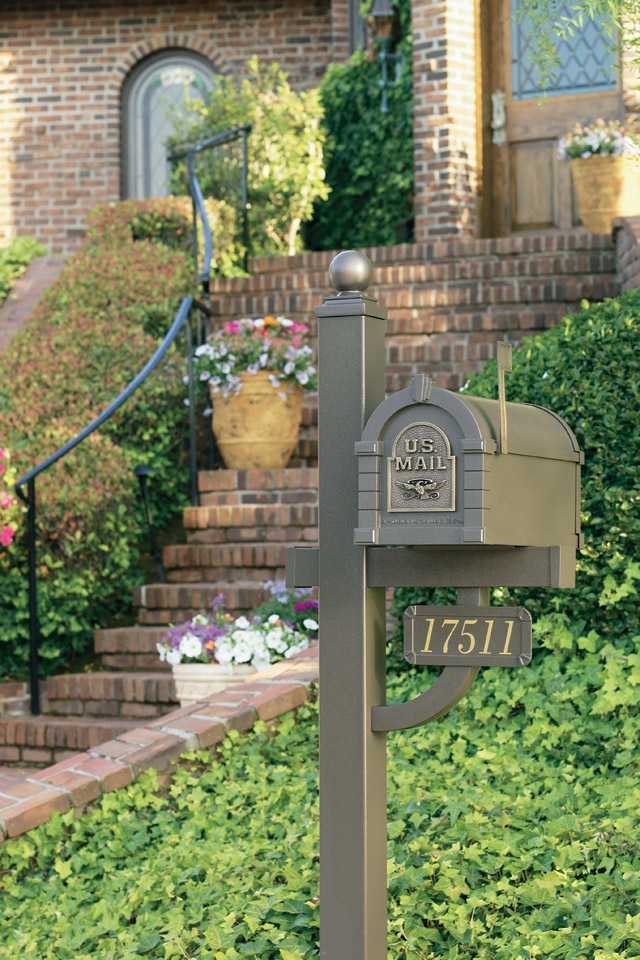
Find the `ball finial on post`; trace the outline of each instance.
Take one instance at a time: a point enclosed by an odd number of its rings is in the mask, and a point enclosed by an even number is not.
[[[368,257],[356,250],[347,250],[335,255],[329,267],[329,278],[332,285],[338,292],[338,296],[346,297],[348,295],[359,296],[367,289],[373,278],[373,267]]]

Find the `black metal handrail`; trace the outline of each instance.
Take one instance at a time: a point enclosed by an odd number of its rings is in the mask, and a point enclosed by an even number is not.
[[[209,286],[213,249],[212,234],[206,210],[204,195],[194,165],[195,157],[205,151],[212,151],[212,163],[215,177],[215,150],[227,146],[227,192],[231,197],[235,194],[236,208],[239,212],[242,220],[242,242],[244,250],[245,270],[247,263],[249,239],[248,234],[247,158],[248,154],[247,141],[248,135],[252,128],[248,123],[214,135],[196,144],[177,147],[169,153],[168,160],[173,163],[186,158],[187,173],[193,204],[194,255],[196,282],[200,284],[206,303],[209,299]],[[202,270],[198,272],[197,217],[202,223],[204,245]],[[241,164],[231,165],[230,146],[238,142],[241,147]]]
[[[191,487],[191,498],[194,505],[198,504],[197,481],[197,463],[195,439],[195,389],[193,375],[193,341],[191,311],[195,305],[193,297],[185,296],[167,333],[151,358],[140,372],[108,407],[87,426],[45,460],[20,478],[15,488],[18,495],[28,508],[27,526],[28,542],[30,664],[30,689],[31,713],[37,716],[40,712],[38,661],[39,625],[37,608],[36,549],[36,478],[72,450],[114,414],[157,367],[177,337],[186,321],[189,415]],[[27,485],[27,494],[21,489]]]

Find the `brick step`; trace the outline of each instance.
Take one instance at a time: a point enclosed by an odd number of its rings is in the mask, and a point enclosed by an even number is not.
[[[97,630],[94,634],[94,651],[100,659],[104,668],[111,671],[126,671],[137,670],[170,673],[170,665],[159,660],[156,646],[168,627],[164,624],[159,626],[134,626]]]
[[[615,270],[615,254],[612,246],[608,249],[539,252],[533,255],[512,252],[503,254],[483,253],[473,256],[464,253],[456,257],[436,258],[408,263],[375,263],[374,283],[370,289],[371,295],[377,296],[376,290],[398,287],[456,285],[471,281],[507,281],[515,279],[564,278],[589,274],[613,274]],[[325,296],[331,292],[326,269],[331,259],[329,255],[322,267],[311,270],[281,270],[270,273],[259,272],[245,278],[221,279],[214,281],[216,293],[227,296],[240,295],[251,295],[264,297],[269,295],[306,294]]]
[[[10,682],[0,683],[0,716],[20,716],[29,712],[30,707],[29,686],[27,682],[19,681],[12,681]]]
[[[155,718],[163,715],[176,707],[172,676],[164,670],[142,673],[100,672],[54,676],[46,680],[47,714],[55,715],[141,719]],[[156,664],[160,663],[156,653]]]
[[[247,503],[232,505],[227,504],[195,507],[186,507],[183,512],[183,524],[186,530],[217,528],[262,528],[275,527],[280,528],[317,526],[317,506],[313,503],[270,503],[264,504]]]
[[[45,766],[61,761],[116,737],[124,732],[140,725],[140,721],[125,719],[105,719],[66,717],[53,717],[42,715],[36,717],[0,718],[0,762],[15,763],[27,763],[32,765]]]
[[[233,494],[241,498],[236,501],[218,501],[222,502],[255,503],[272,502],[308,502],[308,496],[311,491],[317,497],[318,475],[317,468],[286,468],[282,469],[243,470],[227,469],[208,471],[201,470],[198,474],[198,488],[201,495],[216,494],[224,495]],[[279,501],[263,501],[265,494],[281,496]],[[299,494],[303,496],[304,500],[293,499]]]
[[[609,235],[590,235],[583,229],[566,231],[554,231],[542,233],[515,234],[509,237],[477,239],[451,238],[408,244],[361,248],[377,269],[386,265],[419,264],[440,261],[489,257],[515,257],[548,256],[577,252],[590,253],[600,251],[613,252],[614,246]],[[264,281],[269,275],[293,272],[300,274],[324,271],[325,275],[329,264],[338,251],[318,251],[290,256],[265,256],[249,258],[249,270],[252,275],[259,274]],[[222,278],[216,278],[212,283],[217,290]]]
[[[285,551],[288,544],[281,543],[257,544],[190,544],[169,546],[164,549],[164,563],[169,582],[176,583],[211,582],[241,580],[263,583],[269,580],[283,580],[285,576]]]
[[[192,583],[188,584],[180,583],[152,584],[134,588],[133,595],[134,603],[138,608],[137,615],[139,625],[159,625],[172,623],[176,624],[191,618],[197,614],[209,611],[214,597],[222,593],[226,598],[226,607],[231,614],[238,615],[252,609],[262,603],[265,599],[263,582],[237,580],[233,582],[224,581]]]

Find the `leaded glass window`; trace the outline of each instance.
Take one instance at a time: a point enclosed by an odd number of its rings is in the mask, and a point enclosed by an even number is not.
[[[123,96],[123,191],[125,196],[138,199],[168,195],[169,168],[164,144],[173,131],[172,111],[176,108],[187,110],[190,100],[204,98],[214,85],[215,74],[213,68],[205,59],[187,51],[169,51],[152,58],[132,73],[125,85]]]
[[[531,57],[534,30],[530,19],[526,17],[520,22],[517,12],[520,0],[511,0],[512,90],[513,101],[538,98],[545,94],[549,96],[561,96],[617,90],[616,54],[599,18],[592,20],[585,17],[581,28],[576,28],[573,36],[557,42],[557,50],[560,61],[556,72],[558,76],[543,88],[538,81],[537,69]],[[570,17],[575,11],[569,5],[558,8],[557,18]]]

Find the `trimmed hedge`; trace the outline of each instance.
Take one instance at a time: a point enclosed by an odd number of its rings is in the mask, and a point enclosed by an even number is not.
[[[27,237],[20,237],[12,240],[7,247],[0,250],[0,305],[7,298],[16,281],[24,272],[34,258],[46,254],[46,248],[37,240]]]
[[[182,446],[187,424],[183,382],[183,343],[171,349],[159,369],[101,429],[36,481],[39,525],[39,601],[42,643],[43,674],[54,672],[91,649],[94,629],[122,616],[131,609],[131,586],[140,580],[137,544],[147,531],[132,467],[146,462],[158,471],[150,485],[156,522],[163,524],[184,504],[187,487],[187,465]],[[39,302],[27,325],[16,335],[3,355],[3,378],[0,384],[0,442],[10,448],[18,477],[46,458],[103,410],[137,374],[155,350],[192,283],[188,259],[184,254],[148,240],[136,242],[107,234],[104,241],[93,240],[69,262]],[[0,562],[0,675],[24,676],[28,666],[27,592],[25,532],[22,528]]]
[[[640,482],[637,465],[640,458],[640,419],[637,412],[640,395],[640,289],[586,308],[564,319],[560,325],[525,342],[513,353],[513,373],[507,377],[507,395],[509,400],[539,404],[561,415],[573,430],[586,457],[582,475],[582,523],[586,546],[578,553],[576,589],[568,591],[498,589],[493,592],[493,603],[524,605],[536,616],[553,612],[566,624],[572,621],[574,632],[584,630],[587,624],[623,645],[625,636],[640,632],[638,585],[640,581]],[[466,394],[497,398],[496,362],[491,362],[464,387]],[[429,595],[425,591],[396,590],[394,612],[401,617],[403,609]],[[435,597],[445,598],[441,590]]]
[[[389,735],[389,956],[397,960],[527,960],[542,956],[558,960],[629,960],[640,956],[640,788],[638,778],[640,638],[633,639],[634,655],[627,657],[591,632],[566,650],[562,639],[538,623],[535,647],[547,650],[525,670],[485,670],[458,707],[433,725]],[[0,849],[4,899],[0,936],[12,957],[65,960],[156,958],[299,960],[317,957],[318,915],[317,730],[313,705],[283,717],[274,734],[263,722],[244,740],[233,732],[213,762],[206,753],[188,755],[169,786],[160,787],[152,771],[127,788],[103,797],[92,812],[78,819],[70,811]],[[406,700],[423,690],[428,682],[420,670],[406,668],[390,679],[392,698]]]

